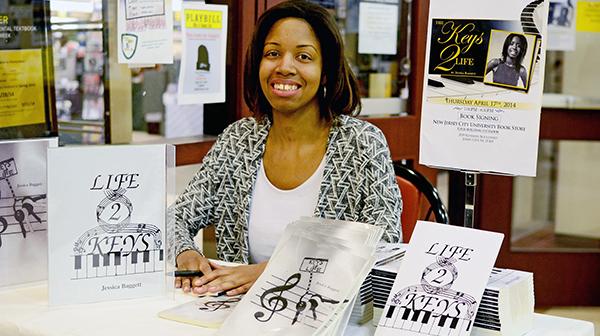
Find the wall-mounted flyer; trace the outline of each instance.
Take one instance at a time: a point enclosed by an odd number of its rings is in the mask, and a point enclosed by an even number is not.
[[[423,98],[420,140],[420,163],[425,165],[464,170],[531,176],[535,176],[536,170],[541,101],[543,87],[548,9],[548,0],[506,0],[499,5],[496,0],[432,0],[430,4]]]
[[[359,20],[358,51],[362,54],[377,54],[396,55],[397,51],[399,6],[397,0],[393,1],[369,2],[360,1],[359,6]]]
[[[482,296],[503,239],[503,234],[429,222],[419,221],[416,226],[402,263],[375,333],[376,336],[396,335],[401,336],[436,335],[468,336],[472,331],[475,318]]]
[[[47,207],[46,154],[49,147],[56,147],[58,143],[56,138],[7,141],[0,141],[0,286],[12,285],[47,279]]]
[[[182,4],[182,32],[183,48],[178,87],[178,104],[182,105],[187,104],[216,103],[225,101],[225,83],[226,61],[227,29],[228,7],[224,5],[209,5],[198,2],[184,2]]]
[[[118,23],[117,36],[118,58],[118,63],[139,64],[169,64],[173,63],[173,14],[171,0],[147,0],[143,1],[131,0],[119,0],[117,9]]]
[[[575,0],[550,0],[549,6],[548,25],[548,43],[547,50],[561,50],[570,51],[575,50],[576,40],[576,30],[575,32],[576,22],[575,17],[577,1]]]
[[[0,81],[0,128],[44,123],[46,119],[45,110],[43,58],[42,51],[38,49],[24,49],[20,50],[0,50],[0,77],[3,81]]]
[[[66,304],[130,298],[162,294],[165,287],[165,230],[167,202],[174,192],[173,174],[174,148],[169,145],[140,145],[136,146],[109,146],[61,148],[48,150],[48,163],[49,279],[49,304]]]

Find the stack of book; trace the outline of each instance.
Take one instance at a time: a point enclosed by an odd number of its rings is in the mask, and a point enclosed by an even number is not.
[[[474,332],[478,335],[485,335],[520,336],[531,330],[533,324],[534,302],[533,273],[509,269],[494,268],[487,285],[474,322]]]
[[[350,323],[357,324],[362,324],[374,319],[373,311],[375,296],[378,295],[381,297],[380,293],[375,293],[374,288],[380,288],[379,283],[381,279],[373,274],[372,270],[369,275],[365,278],[353,307],[352,313],[350,319]],[[397,244],[381,243],[377,245],[376,254],[376,260],[374,266],[382,268],[391,267],[394,271],[390,286],[394,282],[396,271],[400,265],[397,262],[404,256],[407,244]],[[383,306],[385,302],[389,293],[391,286],[383,300]],[[378,286],[373,286],[373,281],[377,282]]]
[[[373,295],[373,324],[377,326],[389,296],[402,261],[402,257],[401,257],[390,262],[382,265],[377,265],[370,271]]]
[[[361,286],[358,294],[353,304],[351,313],[349,321],[353,324],[363,324],[373,319],[373,295],[371,279],[371,275],[368,274]]]
[[[484,336],[520,336],[531,330],[533,322],[534,304],[533,273],[509,269],[494,268],[490,276],[475,318],[473,335]],[[402,260],[401,258],[390,263],[374,267],[370,274],[373,293],[373,324],[377,326],[393,285]]]

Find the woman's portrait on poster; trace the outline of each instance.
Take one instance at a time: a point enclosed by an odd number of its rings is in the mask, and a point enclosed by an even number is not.
[[[491,83],[504,85],[523,89],[528,87],[528,71],[524,64],[524,60],[528,50],[528,44],[527,37],[522,34],[511,32],[506,37],[502,46],[501,56],[492,58],[487,61],[485,72],[485,81]],[[491,40],[490,45],[494,44]],[[493,34],[491,39],[495,38]]]

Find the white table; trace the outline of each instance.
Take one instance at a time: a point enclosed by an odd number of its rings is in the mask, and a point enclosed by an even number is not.
[[[145,335],[143,336],[211,335],[216,332],[211,329],[205,329],[194,326],[163,319],[157,316],[158,312],[182,303],[193,298],[182,294],[170,296],[87,304],[49,307],[47,296],[47,285],[44,283],[0,292],[0,336],[75,336],[79,335],[94,336]]]
[[[522,336],[595,336],[594,331],[594,324],[591,322],[565,318],[540,314],[534,314],[534,325],[533,330]],[[360,326],[348,326],[346,330],[346,335],[357,336],[369,336],[374,334],[375,328],[370,323]],[[490,332],[485,332],[478,328],[473,330],[470,336],[489,336],[494,334]]]
[[[0,290],[0,336],[97,336],[142,335],[146,336],[213,335],[215,330],[202,328],[159,318],[158,312],[193,299],[193,297],[179,293],[162,297],[88,304],[48,307],[46,282],[22,287]],[[590,322],[544,315],[535,314],[534,329],[525,336],[594,336],[594,325]],[[374,328],[370,323],[360,326],[347,326],[346,335],[351,336],[373,335]],[[485,336],[474,332],[472,336]]]

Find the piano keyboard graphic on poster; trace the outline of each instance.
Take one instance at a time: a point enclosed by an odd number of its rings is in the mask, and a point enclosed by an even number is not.
[[[60,148],[49,151],[48,173],[49,177],[49,197],[48,216],[51,229],[49,233],[49,296],[51,304],[78,303],[133,298],[161,294],[164,289],[166,204],[168,188],[167,177],[167,145],[143,145],[110,147]]]

